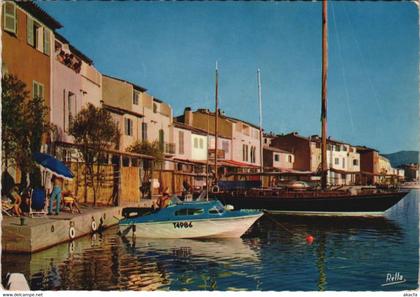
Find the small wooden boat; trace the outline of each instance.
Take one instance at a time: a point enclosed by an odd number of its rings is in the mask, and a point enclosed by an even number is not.
[[[133,236],[147,238],[239,238],[248,230],[255,221],[263,215],[262,211],[248,210],[230,210],[224,207],[220,201],[200,201],[182,202],[178,200],[167,207],[151,213],[144,215],[137,214],[132,217],[129,213],[126,218],[122,219],[119,224],[119,228],[122,235],[127,236]]]

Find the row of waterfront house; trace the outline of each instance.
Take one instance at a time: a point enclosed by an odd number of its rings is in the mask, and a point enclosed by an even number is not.
[[[25,83],[32,96],[42,97],[49,110],[49,120],[56,128],[46,140],[42,150],[55,154],[59,158],[69,163],[76,172],[75,192],[89,200],[89,191],[80,186],[83,182],[83,176],[79,174],[77,150],[74,140],[68,133],[72,118],[89,103],[107,110],[118,124],[121,135],[119,146],[108,152],[110,184],[102,189],[102,202],[107,203],[115,191],[112,184],[117,171],[120,179],[121,201],[135,202],[141,194],[141,186],[149,181],[153,193],[157,194],[167,187],[172,192],[181,192],[185,183],[202,188],[206,182],[206,166],[213,163],[217,155],[218,176],[234,179],[237,172],[258,172],[262,163],[265,171],[285,171],[298,174],[304,172],[316,173],[319,169],[321,157],[320,148],[320,139],[317,135],[306,137],[294,133],[275,135],[271,133],[263,136],[263,154],[260,153],[260,131],[257,125],[220,113],[218,125],[218,146],[215,150],[215,112],[204,109],[193,110],[187,106],[182,115],[174,116],[170,105],[155,97],[144,87],[134,82],[100,73],[95,67],[93,61],[70,43],[64,36],[56,31],[63,27],[57,20],[48,14],[35,3],[5,1],[3,5],[2,36],[2,74],[13,74]],[[353,145],[328,138],[329,183],[334,185],[351,184],[373,184],[380,181],[404,179],[404,170],[392,168],[389,161],[375,149]],[[166,159],[158,168],[147,165],[148,157],[125,152],[126,148],[137,141],[159,142]],[[19,174],[11,169],[14,178],[19,179]],[[214,174],[212,166],[209,173]],[[116,161],[119,169],[115,170]]]

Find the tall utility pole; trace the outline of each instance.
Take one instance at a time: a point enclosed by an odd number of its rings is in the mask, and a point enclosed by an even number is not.
[[[327,41],[328,37],[327,26],[327,1],[323,0],[322,7],[322,106],[321,110],[322,132],[321,155],[321,167],[322,171],[321,176],[321,186],[322,190],[325,190],[327,186],[327,176],[328,172],[327,157],[327,83],[328,61],[328,45]]]
[[[218,138],[218,117],[219,113],[218,102],[218,65],[216,60],[215,80],[215,152],[214,161],[215,175],[215,179],[214,183],[217,184],[218,178],[217,158]]]
[[[263,159],[263,140],[262,115],[262,103],[261,86],[260,69],[258,69],[257,72],[258,91],[259,107],[259,123],[260,143],[260,172],[263,172],[264,170]]]

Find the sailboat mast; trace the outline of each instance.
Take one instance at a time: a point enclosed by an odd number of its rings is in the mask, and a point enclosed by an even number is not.
[[[206,160],[206,201],[208,201],[209,183],[209,179],[208,175],[209,171],[209,160],[208,156],[209,146],[209,117],[207,117],[207,127],[206,144],[207,157]]]
[[[215,85],[215,154],[214,158],[215,178],[215,184],[217,184],[218,178],[217,160],[218,142],[218,118],[219,114],[218,101],[218,65],[216,61],[215,80],[216,78]]]
[[[259,124],[260,148],[260,172],[263,172],[264,167],[263,162],[263,141],[262,122],[262,103],[261,86],[260,69],[258,69],[257,72],[258,91],[259,107]]]
[[[322,108],[321,112],[322,130],[321,155],[321,170],[322,168],[321,177],[321,187],[324,191],[327,186],[327,175],[328,171],[327,162],[327,83],[328,61],[328,45],[327,41],[328,37],[327,26],[327,1],[323,0],[322,5]]]

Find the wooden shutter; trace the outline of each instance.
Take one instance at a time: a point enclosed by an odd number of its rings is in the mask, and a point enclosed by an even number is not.
[[[38,84],[38,91],[39,89],[38,96],[43,99],[44,99],[44,86],[40,84]]]
[[[16,11],[16,7],[14,3],[10,2],[6,2],[3,7],[4,8],[3,13],[4,11],[4,30],[12,33],[17,34],[17,24]]]
[[[50,55],[50,31],[46,28],[44,26],[43,31],[44,35],[43,42],[43,52],[48,55]]]
[[[32,18],[28,16],[27,17],[27,43],[31,45],[32,46],[34,46],[34,23]]]
[[[159,143],[161,151],[164,151],[164,132],[161,128],[159,131]]]
[[[183,131],[179,131],[179,152],[180,154],[184,154],[184,133]]]
[[[39,93],[38,90],[38,82],[37,84],[34,80],[33,85],[33,98],[37,98]]]
[[[147,141],[147,123],[142,123],[142,141]]]

